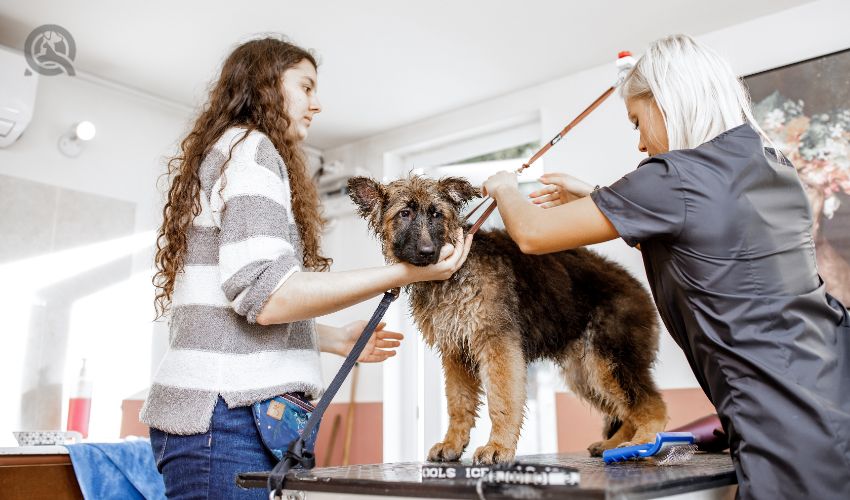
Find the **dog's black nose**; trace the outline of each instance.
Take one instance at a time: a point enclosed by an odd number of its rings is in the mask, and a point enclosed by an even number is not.
[[[422,245],[417,248],[417,252],[419,257],[428,258],[433,257],[435,251],[435,247],[431,243],[427,245]]]

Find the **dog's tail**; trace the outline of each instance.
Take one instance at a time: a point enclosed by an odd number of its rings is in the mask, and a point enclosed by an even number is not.
[[[605,416],[603,433],[605,439],[609,439],[619,430],[623,423],[618,417],[609,415]]]

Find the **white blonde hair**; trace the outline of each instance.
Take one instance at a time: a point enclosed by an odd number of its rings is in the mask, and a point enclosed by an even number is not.
[[[653,98],[661,111],[667,131],[669,150],[693,148],[715,137],[725,131],[747,122],[769,143],[769,140],[754,119],[749,95],[743,84],[724,59],[711,49],[700,44],[687,35],[672,35],[653,42],[624,80],[620,90],[623,99],[638,98]]]

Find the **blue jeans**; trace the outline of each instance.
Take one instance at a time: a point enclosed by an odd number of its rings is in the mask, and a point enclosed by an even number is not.
[[[237,473],[247,472],[270,471],[278,461],[263,444],[250,406],[229,409],[220,396],[215,407],[209,431],[205,433],[192,435],[173,435],[154,428],[150,428],[150,439],[158,469],[163,476],[166,488],[166,496],[171,499],[267,499],[269,494],[263,489],[242,489],[235,484]]]

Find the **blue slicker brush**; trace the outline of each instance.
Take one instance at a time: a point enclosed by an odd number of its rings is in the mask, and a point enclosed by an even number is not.
[[[696,451],[695,436],[689,432],[661,432],[656,434],[656,442],[610,449],[603,452],[603,459],[606,464],[624,461],[632,459],[653,457],[659,465],[670,465],[684,462],[690,459]]]

